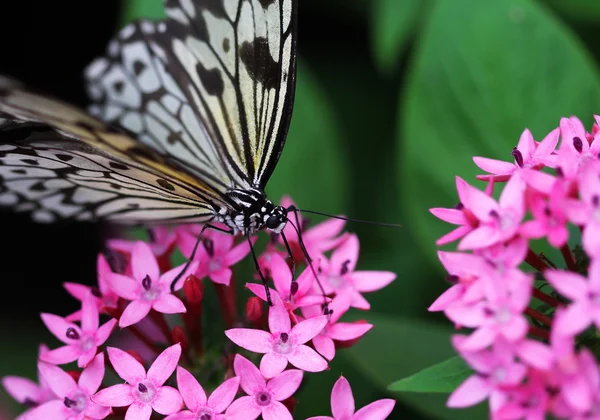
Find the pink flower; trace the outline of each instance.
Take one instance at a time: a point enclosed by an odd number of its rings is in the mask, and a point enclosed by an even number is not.
[[[496,182],[507,181],[515,171],[521,168],[534,168],[538,169],[544,166],[553,166],[552,163],[556,156],[554,153],[559,139],[559,129],[556,128],[547,135],[539,144],[535,142],[531,132],[526,128],[521,135],[518,145],[513,149],[512,154],[515,164],[507,162],[481,157],[473,157],[473,160],[478,167],[494,175],[478,175],[476,179],[485,180],[493,180]]]
[[[72,296],[81,301],[89,294],[93,296],[99,311],[102,312],[104,308],[116,308],[118,302],[119,296],[110,289],[107,281],[107,277],[112,271],[104,255],[99,254],[97,260],[97,270],[98,288],[91,287],[76,283],[65,282],[64,287]],[[65,318],[70,321],[77,321],[81,319],[81,312],[78,311]]]
[[[366,292],[370,292],[378,290],[388,285],[396,278],[396,274],[392,272],[382,271],[354,271],[359,255],[359,242],[356,234],[352,234],[333,252],[330,260],[322,259],[319,266],[318,275],[326,295],[348,293],[351,295],[351,306],[360,309],[366,310],[370,309],[370,303],[360,294]],[[316,293],[320,293],[320,289],[315,288]]]
[[[355,402],[350,385],[346,378],[341,375],[333,387],[331,395],[331,408],[333,417],[323,416],[312,417],[306,420],[382,420],[387,418],[393,410],[396,402],[391,399],[382,399],[371,403],[355,412]]]
[[[566,178],[569,179],[573,177],[581,166],[589,161],[597,160],[600,152],[600,142],[596,140],[596,136],[587,133],[583,124],[577,117],[572,117],[568,118],[561,118],[560,123],[560,128],[562,140],[559,152],[558,161]],[[595,115],[596,122],[600,121],[599,117]]]
[[[43,352],[40,356],[40,360],[55,364],[63,364],[72,362],[77,360],[80,368],[85,366],[93,359],[97,352],[97,348],[106,342],[116,324],[116,319],[112,319],[99,327],[99,314],[97,305],[92,295],[90,294],[82,301],[81,320],[81,328],[75,324],[66,320],[66,319],[53,314],[43,313],[41,315],[42,320],[49,330],[61,341],[67,345],[53,350]]]
[[[531,194],[530,207],[534,219],[523,223],[519,231],[524,237],[538,239],[547,236],[548,242],[553,246],[559,248],[566,244],[569,234],[567,226],[567,217],[564,211],[564,204],[568,192],[564,183],[556,182],[553,186],[551,193],[548,199],[540,194]]]
[[[163,415],[170,415],[180,410],[183,404],[181,396],[177,390],[171,387],[163,385],[176,369],[181,353],[181,347],[179,343],[167,348],[159,355],[146,373],[145,369],[134,357],[119,349],[111,347],[107,348],[109,359],[117,374],[128,383],[124,384],[117,384],[101,390],[92,397],[93,401],[105,407],[120,407],[129,406],[125,419],[149,420],[153,410]]]
[[[293,420],[289,410],[280,402],[295,394],[301,383],[303,378],[303,371],[293,369],[283,372],[267,381],[256,367],[247,359],[237,353],[234,360],[234,371],[240,379],[240,386],[247,395],[239,398],[230,405],[226,412],[226,419],[231,420],[255,420],[261,413],[264,420]]]
[[[238,390],[240,379],[239,377],[230,378],[215,389],[208,400],[204,390],[193,375],[183,368],[177,367],[177,382],[179,390],[188,409],[171,415],[164,420],[193,420],[197,419],[224,420],[225,416],[222,413],[230,406],[234,399]]]
[[[544,420],[549,407],[550,399],[546,389],[545,374],[538,371],[533,371],[528,374],[528,379],[525,383],[513,388],[509,388],[504,396],[502,396],[492,409],[492,419],[505,420],[516,420],[520,419],[529,420]]]
[[[57,366],[40,361],[38,365],[39,371],[55,394],[56,398],[49,401],[30,411],[26,419],[31,420],[64,419],[74,420],[105,419],[111,412],[110,407],[102,407],[89,399],[97,391],[101,384],[105,373],[104,356],[101,352],[93,360],[82,372],[77,383],[72,377]]]
[[[201,279],[207,276],[215,283],[229,286],[232,275],[232,271],[230,267],[242,260],[250,251],[249,243],[245,240],[237,246],[234,246],[234,237],[224,233],[209,229],[204,232],[202,241],[198,248],[194,259],[199,262],[195,271],[196,276]],[[179,247],[186,258],[190,257],[199,233],[191,230],[185,230],[179,229]],[[182,287],[185,276],[178,281],[177,288]],[[257,239],[253,237],[253,242]]]
[[[525,184],[519,172],[515,172],[505,186],[501,194],[498,202],[485,193],[471,186],[467,187],[466,199],[463,203],[475,216],[479,221],[479,225],[462,239],[458,245],[459,250],[481,249],[511,239],[518,231],[521,221],[525,214]]]
[[[573,301],[560,315],[556,317],[553,328],[559,334],[568,336],[577,334],[581,332],[593,323],[600,329],[600,260],[594,259],[590,264],[587,278],[574,272],[557,270],[548,270],[544,272],[545,277],[556,290],[562,295]]]
[[[324,303],[324,296],[313,293],[313,286],[314,276],[310,267],[305,268],[302,274],[295,280],[295,293],[293,293],[292,286],[292,274],[289,267],[281,256],[277,254],[272,254],[270,264],[271,276],[280,298],[290,312],[305,306]],[[247,283],[246,287],[262,300],[267,301],[265,287],[261,284],[251,283]]]
[[[312,340],[313,345],[320,354],[330,361],[334,358],[336,350],[335,341],[344,342],[355,340],[367,333],[374,325],[360,321],[356,321],[351,323],[345,322],[338,322],[341,317],[349,308],[349,295],[339,295],[329,304],[328,308],[332,311],[327,324],[323,330],[317,335]],[[318,316],[323,312],[320,305],[313,306],[302,308],[302,312],[305,317],[309,319]]]
[[[133,248],[131,257],[132,277],[114,273],[110,273],[107,279],[110,286],[118,295],[127,300],[131,301],[125,309],[119,320],[119,326],[123,328],[137,323],[141,320],[153,309],[158,312],[169,314],[186,312],[186,308],[179,298],[171,294],[170,286],[173,281],[180,273],[184,265],[172,269],[161,276],[157,261],[148,245],[140,241]],[[197,262],[193,262],[181,277],[182,281],[197,269]],[[180,282],[179,287],[184,283]]]
[[[167,226],[157,226],[149,230],[150,237],[150,241],[147,242],[157,259],[163,258],[171,252],[176,242],[177,236],[173,229]],[[124,253],[131,254],[137,241],[121,239],[112,239],[107,241],[110,248]]]
[[[238,345],[250,351],[264,354],[260,364],[260,370],[266,378],[272,378],[283,372],[289,362],[294,366],[307,372],[319,372],[327,369],[327,362],[314,350],[304,344],[318,334],[327,324],[327,316],[323,315],[303,321],[292,327],[288,313],[283,305],[273,305],[269,311],[269,328],[271,333],[260,330],[238,328],[225,331],[226,336]]]

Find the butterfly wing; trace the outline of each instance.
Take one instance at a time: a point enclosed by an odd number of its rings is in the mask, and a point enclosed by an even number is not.
[[[116,122],[135,132],[145,144],[175,157],[208,182],[228,183],[231,188],[264,188],[281,154],[291,119],[296,73],[296,28],[297,0],[212,0],[208,1],[166,0],[168,19],[162,22],[141,21],[125,27],[109,46],[107,56],[92,63],[86,72],[90,95],[97,103],[91,110],[109,121]]]
[[[36,221],[51,222],[64,219],[85,220],[105,219],[125,223],[137,223],[202,222],[211,219],[215,209],[213,203],[227,205],[220,193],[189,174],[182,168],[174,167],[168,157],[162,155],[74,107],[51,98],[35,94],[6,79],[0,79],[0,205],[10,206],[19,211],[31,212]]]

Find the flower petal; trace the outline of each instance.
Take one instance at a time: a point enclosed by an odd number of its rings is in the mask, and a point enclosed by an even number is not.
[[[335,345],[333,341],[330,337],[320,335],[313,338],[312,342],[315,348],[322,356],[331,361],[335,356]]]
[[[217,271],[211,272],[209,276],[212,281],[217,284],[221,284],[227,286],[229,286],[231,281],[232,275],[232,270],[228,268],[223,268]]]
[[[57,366],[46,362],[38,362],[38,368],[40,373],[43,377],[54,394],[61,398],[66,396],[77,389],[77,385],[74,379],[67,373]]]
[[[150,277],[152,281],[158,281],[160,277],[160,272],[158,262],[151,249],[144,241],[137,241],[132,249],[131,258],[131,267],[133,276],[136,280],[141,282],[146,276]]]
[[[478,375],[473,375],[468,378],[456,389],[453,392],[450,396],[447,402],[447,406],[453,408],[460,408],[474,405],[484,400],[489,396],[490,390],[489,384]]]
[[[227,266],[231,266],[234,265],[243,259],[250,252],[250,248],[249,244],[247,240],[246,240],[241,243],[230,250],[227,254],[224,261]],[[256,238],[252,238],[254,243],[255,240],[256,242]]]
[[[188,371],[181,367],[177,367],[177,382],[178,388],[185,403],[186,407],[195,412],[202,406],[206,405],[207,401],[206,393],[195,377]]]
[[[38,403],[42,402],[41,399],[43,395],[38,384],[27,378],[12,376],[6,376],[2,378],[2,384],[7,393],[17,401],[22,404],[27,400]]]
[[[154,361],[148,371],[147,378],[153,380],[158,385],[163,385],[175,370],[179,361],[182,352],[181,345],[177,343],[165,349]]]
[[[166,314],[185,313],[186,311],[185,305],[183,303],[179,298],[171,294],[167,293],[162,295],[152,302],[152,308],[158,312]]]
[[[355,234],[351,234],[346,241],[343,242],[332,254],[330,262],[330,267],[337,271],[338,274],[344,264],[348,272],[354,271],[359,255],[359,242],[358,238]]]
[[[77,360],[81,353],[81,351],[76,347],[67,345],[51,350],[47,351],[40,355],[40,360],[57,365],[67,364]]]
[[[152,408],[158,413],[163,415],[167,415],[172,414],[178,411],[183,407],[183,403],[182,398],[180,394],[175,388],[168,386],[162,386],[158,391],[157,395],[152,402]]]
[[[268,381],[266,387],[272,394],[274,399],[278,401],[282,401],[293,395],[299,388],[303,378],[303,373],[301,370],[289,369],[272,379]]]
[[[110,362],[117,374],[123,379],[129,383],[136,383],[145,378],[146,378],[146,373],[144,368],[133,356],[120,349],[112,347],[107,347],[107,351]]]
[[[130,405],[135,401],[132,391],[132,387],[127,384],[117,384],[100,390],[96,394],[91,397],[92,401],[102,406],[109,407],[121,407]]]
[[[278,375],[285,370],[288,364],[288,358],[281,354],[270,352],[264,355],[261,360],[260,365],[260,370],[263,375],[266,379],[272,378]]]
[[[569,271],[553,270],[546,270],[544,273],[545,278],[550,282],[552,286],[564,296],[573,300],[577,300],[585,298],[588,290],[587,282],[585,278],[582,276]]]
[[[170,286],[173,281],[177,276],[181,275],[181,276],[176,285],[175,288],[176,291],[181,289],[186,278],[197,271],[199,263],[196,261],[192,261],[187,270],[182,275],[181,271],[184,268],[185,264],[183,264],[170,270],[163,274],[160,278],[159,283]]]
[[[152,307],[150,302],[146,301],[138,300],[134,300],[127,305],[121,316],[119,320],[119,327],[124,328],[137,323],[146,317],[150,311]]]
[[[270,266],[271,274],[275,286],[278,291],[282,297],[286,297],[290,295],[290,289],[292,281],[292,274],[290,269],[283,257],[278,254],[273,254],[271,258]]]
[[[391,413],[394,407],[396,402],[391,399],[382,399],[371,403],[357,411],[352,418],[352,420],[382,420],[387,418]]]
[[[149,404],[145,404],[137,402],[134,402],[128,409],[125,416],[125,420],[149,420],[152,415],[152,408]]]
[[[554,327],[556,330],[557,334],[571,336],[580,333],[590,325],[592,321],[592,311],[588,304],[573,303],[566,308],[560,315],[555,317],[554,322]]]
[[[281,403],[277,401],[273,401],[272,403],[267,406],[263,407],[262,414],[263,420],[293,420],[292,416],[288,409]]]
[[[253,352],[262,353],[267,353],[271,351],[272,347],[271,348],[272,335],[265,331],[259,330],[240,328],[236,328],[234,329],[226,330],[225,335],[232,341],[239,346]]]
[[[351,387],[348,381],[345,377],[341,376],[336,382],[333,387],[331,395],[331,406],[333,417],[337,419],[342,418],[351,418],[355,411],[355,405]]]
[[[240,385],[246,394],[253,395],[266,387],[266,382],[263,376],[255,365],[247,359],[239,354],[236,354],[234,360],[234,371],[237,376],[240,377]]]
[[[293,337],[296,344],[303,344],[310,340],[316,336],[323,331],[328,322],[328,315],[322,315],[316,317],[307,319],[298,323],[291,330],[289,335]]]
[[[236,395],[239,388],[240,378],[238,377],[234,377],[229,379],[224,382],[218,387],[213,391],[208,400],[208,406],[212,408],[216,413],[222,413],[226,408],[230,406],[234,399]]]
[[[84,390],[90,395],[94,395],[102,383],[105,374],[104,355],[103,353],[99,353],[93,360],[82,372],[79,379],[78,384],[80,388]]]
[[[298,345],[293,353],[288,354],[288,359],[291,364],[300,369],[309,372],[320,372],[327,369],[328,365],[325,359],[318,354],[315,350],[305,345]]]
[[[95,344],[98,346],[104,344],[109,337],[117,323],[117,320],[113,318],[101,326],[97,331],[95,335]]]
[[[261,414],[261,410],[259,406],[255,403],[254,397],[248,396],[243,396],[233,402],[229,407],[226,412],[226,418],[229,420],[255,420]]]
[[[268,318],[269,328],[272,334],[278,335],[284,332],[289,334],[291,326],[291,321],[287,309],[282,305],[275,305],[270,308]]]
[[[351,274],[351,277],[357,290],[361,292],[372,292],[383,288],[392,282],[397,277],[396,273],[384,271],[357,271]]]
[[[373,325],[365,322],[355,322],[351,323],[339,323],[332,325],[329,329],[329,336],[335,340],[342,341],[346,341],[355,339],[360,337],[373,328]]]
[[[119,296],[127,300],[134,300],[138,297],[139,291],[141,287],[141,283],[130,277],[121,274],[113,273],[108,273],[106,277],[106,281],[113,292]]]
[[[177,413],[169,415],[168,417],[164,418],[164,420],[197,420],[197,418],[196,414],[188,410],[184,410]]]
[[[474,156],[472,159],[475,164],[481,169],[489,173],[494,174],[512,174],[516,168],[515,164],[507,162],[478,156]]]
[[[55,399],[47,402],[35,408],[28,412],[26,417],[23,418],[26,420],[36,420],[59,419],[66,418],[66,415],[70,414],[70,409],[68,414],[64,404],[62,400]]]
[[[46,313],[42,313],[41,318],[44,323],[51,333],[57,337],[61,341],[66,344],[72,344],[77,342],[77,340],[67,338],[66,334],[67,330],[71,328],[81,335],[81,331],[79,327],[75,324],[67,321],[63,318],[59,316],[52,314]]]
[[[94,296],[90,293],[82,302],[81,319],[81,325],[82,331],[87,332],[97,331],[99,324],[99,313]]]

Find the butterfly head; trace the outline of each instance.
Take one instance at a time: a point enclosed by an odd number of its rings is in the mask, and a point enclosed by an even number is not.
[[[284,207],[280,206],[272,206],[268,211],[264,213],[263,217],[263,221],[267,230],[271,231],[278,234],[282,232],[286,225],[288,220],[287,217],[287,211]]]

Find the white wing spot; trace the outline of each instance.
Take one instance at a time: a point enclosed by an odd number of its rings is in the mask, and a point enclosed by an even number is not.
[[[119,35],[120,35],[121,39],[126,39],[130,37],[134,34],[136,29],[134,25],[128,25],[122,29]]]
[[[131,131],[138,134],[142,132],[143,128],[144,128],[143,121],[140,114],[131,112],[121,118],[121,122],[122,126]]]
[[[93,61],[85,70],[85,75],[87,78],[94,79],[100,76],[105,72],[109,65],[109,60],[104,58],[100,58]]]
[[[46,211],[41,210],[34,212],[32,215],[33,220],[40,223],[50,223],[54,221],[55,220],[55,216],[51,213]]]
[[[141,23],[141,27],[144,32],[148,34],[151,34],[155,32],[155,25],[148,21],[144,21]]]
[[[17,204],[19,200],[17,195],[13,193],[7,192],[0,194],[0,205],[12,205]]]
[[[84,170],[79,170],[81,171],[77,171],[77,174],[84,177],[95,178],[100,178],[104,176],[105,175],[101,172]]]
[[[194,5],[191,0],[180,0],[181,6],[184,10],[187,15],[193,19],[194,19],[196,15],[196,11]]]

